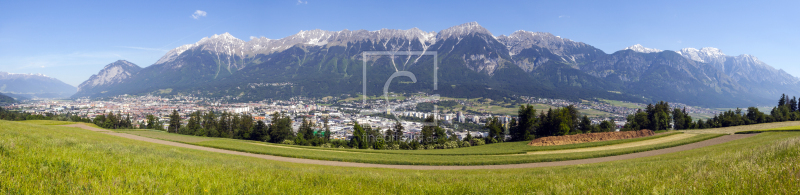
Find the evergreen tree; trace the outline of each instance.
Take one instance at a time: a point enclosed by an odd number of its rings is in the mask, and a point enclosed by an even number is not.
[[[324,136],[326,137],[324,139],[326,143],[331,141],[331,133],[329,125],[329,118],[327,117],[326,116],[323,120],[325,132]]]
[[[181,125],[180,116],[177,110],[173,110],[172,114],[170,115],[170,119],[169,126],[167,132],[172,133],[179,133],[177,132]]]
[[[402,137],[404,134],[404,128],[400,122],[398,121],[397,121],[394,126],[394,134],[393,132],[394,140],[397,141],[401,141]]]
[[[788,97],[786,94],[782,94],[781,98],[779,100],[778,107],[780,107],[786,105]]]
[[[350,147],[355,148],[362,149],[366,149],[368,144],[367,140],[366,139],[366,133],[362,127],[357,123],[359,122],[355,122],[353,129],[353,137],[350,141]]]
[[[675,108],[672,115],[673,119],[674,126],[673,128],[674,130],[678,130],[687,129],[687,127],[685,127],[685,117],[683,111],[677,108]]]
[[[489,136],[485,139],[487,139],[487,143],[494,143],[501,142],[505,140],[504,130],[502,125],[497,117],[492,117],[488,119],[487,118],[487,122],[485,126],[489,133]]]
[[[421,130],[422,142],[420,143],[427,144],[432,143],[435,141],[434,134],[434,127],[432,126],[424,126]],[[433,122],[434,120],[432,116],[431,116],[427,118],[426,117],[425,122],[429,124]]]
[[[613,121],[602,121],[599,126],[599,130],[602,132],[612,132],[616,130],[616,126]]]
[[[580,123],[579,128],[583,133],[588,133],[593,132],[593,126],[590,119],[589,120],[588,116],[583,116]]]
[[[263,121],[259,120],[260,121],[257,121],[254,127],[254,129],[250,136],[251,141],[252,140],[261,141],[269,141],[269,137],[267,131],[267,126]]]
[[[157,125],[156,117],[150,114],[146,116],[147,122],[147,129],[156,129]]]
[[[268,129],[269,136],[270,138],[270,142],[275,143],[280,143],[287,139],[292,140],[294,136],[294,133],[291,126],[292,120],[287,116],[285,116],[277,112],[272,115],[272,121]]]
[[[532,140],[534,136],[535,127],[538,123],[538,119],[536,116],[536,111],[531,104],[527,104],[529,105],[520,106],[518,112],[518,119],[512,119],[511,126],[509,129],[513,141],[517,141]]]

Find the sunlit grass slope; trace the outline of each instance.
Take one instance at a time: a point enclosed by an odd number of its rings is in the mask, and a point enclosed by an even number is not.
[[[766,133],[753,137],[699,149],[646,158],[576,166],[527,169],[448,171],[424,171],[369,168],[351,168],[285,163],[246,157],[185,149],[141,142],[76,128],[37,125],[16,122],[0,121],[0,179],[0,194],[524,194],[533,193],[556,194],[800,194],[800,132]]]

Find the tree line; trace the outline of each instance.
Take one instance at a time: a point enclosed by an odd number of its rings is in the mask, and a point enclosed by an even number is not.
[[[591,120],[586,116],[582,116],[578,109],[572,105],[566,107],[553,109],[551,107],[547,112],[541,111],[537,116],[537,111],[531,104],[519,106],[517,118],[512,118],[508,129],[511,137],[509,141],[527,141],[542,137],[601,132],[606,132],[615,131],[615,125],[613,121],[603,121],[599,124],[593,124]],[[505,136],[499,128],[498,122],[493,119],[491,123],[487,123],[487,126],[491,126],[488,139],[497,139],[495,140],[487,140],[487,142],[501,142]]]
[[[36,114],[36,115],[28,113],[16,111],[7,110],[0,106],[0,120],[18,121],[29,120],[50,120],[63,121],[80,122],[84,122],[91,123],[92,121],[91,119],[74,114],[70,113],[57,115],[49,113],[43,114]]]
[[[791,98],[783,93],[780,98],[777,106],[772,109],[769,114],[765,114],[755,107],[750,107],[745,110],[738,108],[734,110],[729,110],[718,114],[711,118],[704,120],[700,119],[693,121],[692,117],[687,113],[685,108],[681,110],[677,108],[670,110],[669,104],[665,102],[660,102],[655,105],[650,104],[643,110],[639,110],[634,114],[627,116],[627,123],[622,130],[627,131],[646,129],[655,130],[666,130],[671,128],[675,130],[702,129],[727,127],[765,123],[789,121],[796,121],[800,120],[800,108],[796,97]]]

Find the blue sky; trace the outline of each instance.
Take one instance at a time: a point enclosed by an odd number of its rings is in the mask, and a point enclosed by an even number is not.
[[[609,54],[634,44],[665,50],[677,50],[688,47],[716,47],[729,55],[750,54],[773,66],[800,77],[800,62],[796,59],[800,50],[800,1],[560,1],[348,1],[287,0],[283,1],[7,1],[0,2],[0,71],[16,73],[42,73],[76,86],[100,70],[105,65],[122,58],[145,68],[157,61],[166,51],[181,45],[193,43],[204,37],[228,32],[240,39],[249,40],[250,36],[262,36],[273,39],[285,37],[303,30],[321,29],[335,31],[346,29],[352,30],[405,29],[416,27],[426,31],[439,31],[459,24],[476,21],[495,35],[509,34],[517,30],[549,32],[562,37],[590,44]],[[195,14],[199,9],[206,14]]]

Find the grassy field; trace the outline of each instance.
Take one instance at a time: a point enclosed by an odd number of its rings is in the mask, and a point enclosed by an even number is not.
[[[237,151],[278,156],[322,160],[382,164],[411,165],[485,165],[512,164],[559,161],[592,158],[625,154],[659,149],[677,146],[709,139],[720,136],[718,134],[706,134],[679,140],[672,142],[609,150],[554,154],[510,156],[497,148],[514,147],[521,147],[515,143],[508,143],[504,146],[496,147],[491,146],[486,150],[477,150],[493,152],[499,155],[488,155],[484,153],[477,155],[464,154],[460,155],[440,155],[411,155],[399,153],[360,152],[366,150],[351,150],[343,152],[333,152],[317,147],[300,148],[249,141],[221,138],[208,138],[214,140],[206,141],[183,142],[189,144]],[[190,136],[153,132],[132,131],[127,133],[165,140],[176,141],[194,139]],[[604,143],[592,143],[583,145],[550,147],[542,150],[562,149],[585,146],[593,144],[600,145]],[[534,151],[537,149],[530,149],[524,151]],[[442,150],[445,154],[450,151]],[[463,149],[465,150],[472,149],[473,147]],[[474,148],[480,149],[484,146]],[[517,154],[521,152],[513,152]]]
[[[623,102],[615,100],[612,100],[600,99],[601,101],[612,105],[613,106],[629,108],[633,108],[636,109],[641,108],[645,108],[634,103]]]
[[[598,110],[592,109],[583,109],[578,111],[581,112],[579,113],[586,115],[587,115],[590,117],[609,117],[613,115],[613,114],[606,112]]]
[[[784,127],[768,129],[759,130],[741,131],[735,133],[737,134],[749,134],[754,133],[773,132],[778,131],[789,132],[800,131],[800,126],[787,126],[789,127]]]
[[[339,100],[336,102],[342,102],[357,101],[361,101],[365,98],[364,97],[363,95],[359,95],[356,97],[352,97],[344,99]],[[404,100],[407,98],[401,94],[390,93],[390,97],[387,98],[390,100]],[[385,100],[386,98],[382,96],[367,96],[367,99],[370,100],[377,100],[375,99]]]
[[[584,165],[544,168],[497,170],[431,171],[336,167],[288,163],[151,144],[80,129],[0,121],[0,178],[0,194],[403,194],[673,194],[800,194],[800,132],[765,133],[749,138],[699,149],[645,158]]]
[[[61,125],[78,124],[75,122],[64,121],[46,120],[27,120],[23,121],[20,121],[18,122],[30,124],[47,125]],[[88,124],[90,123],[85,123]]]
[[[689,114],[692,118],[692,120],[696,122],[699,119],[706,120],[714,117],[714,115],[713,114],[697,113],[689,113]]]

